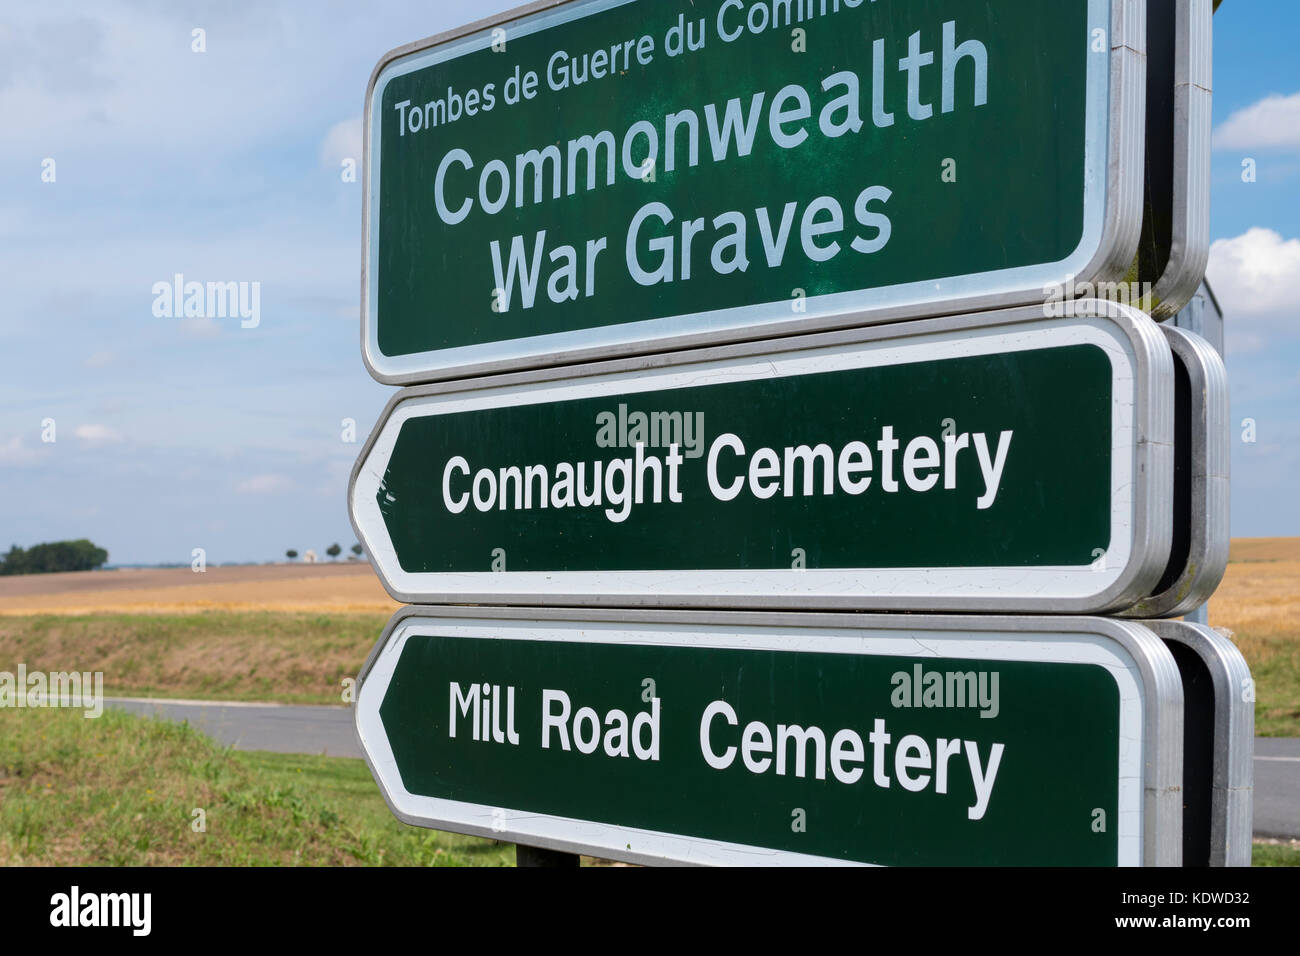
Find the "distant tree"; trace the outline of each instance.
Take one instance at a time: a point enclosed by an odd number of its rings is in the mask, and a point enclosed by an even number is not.
[[[341,546],[337,543],[333,543],[330,547],[326,549],[326,554],[330,556],[332,559],[336,559],[341,554],[342,550]]]
[[[286,556],[289,560],[293,560],[297,558],[299,553],[295,549],[290,549],[286,551]]]
[[[354,543],[350,550],[351,550],[352,554],[359,558],[363,555],[363,547],[358,543]]]
[[[108,559],[108,552],[86,539],[38,544],[27,550],[15,545],[6,553],[0,566],[0,574],[7,575],[91,570],[101,567]]]

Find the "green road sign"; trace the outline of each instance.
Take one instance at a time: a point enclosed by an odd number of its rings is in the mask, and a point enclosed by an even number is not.
[[[912,322],[666,356],[411,389],[396,396],[358,458],[348,493],[353,524],[391,594],[404,602],[1016,611],[1093,613],[1125,608],[1151,593],[1170,557],[1173,371],[1169,347],[1155,322],[1131,309],[1092,301],[1071,317],[1044,319],[1040,308]]]
[[[367,366],[380,381],[401,384],[948,313],[1027,304],[1049,297],[1052,289],[1122,279],[1134,260],[1141,227],[1145,9],[1141,0],[1009,0],[975,5],[964,0],[796,0],[571,0],[536,4],[389,53],[376,68],[367,95],[362,343]]]
[[[1162,643],[1139,623],[1091,618],[932,617],[539,611],[472,608],[409,608],[396,615],[363,670],[354,711],[358,735],[372,771],[396,816],[408,823],[627,861],[757,865],[831,863],[907,865],[1178,865],[1181,846],[1182,691],[1175,662]]]

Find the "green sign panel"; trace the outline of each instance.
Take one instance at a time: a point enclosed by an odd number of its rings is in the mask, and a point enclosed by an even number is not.
[[[1151,862],[1158,853],[1175,853],[1177,813],[1145,806],[1143,776],[1169,764],[1144,741],[1144,721],[1174,721],[1177,674],[1158,640],[1135,625],[997,618],[964,628],[960,619],[847,628],[662,624],[633,621],[500,620],[408,616],[396,618],[364,677],[356,706],[357,727],[372,768],[398,815],[410,821],[525,843],[560,844],[618,858],[757,863],[830,861],[895,865],[1113,865]],[[1168,664],[1166,696],[1156,693],[1149,658]]]
[[[401,600],[492,600],[510,603],[637,602],[929,609],[1103,610],[1145,595],[1169,559],[1168,445],[1137,441],[1170,425],[1152,410],[1172,400],[1169,348],[1144,315],[1043,320],[1030,311],[1019,322],[1000,314],[992,327],[952,319],[914,336],[908,323],[792,352],[756,345],[658,370],[546,379],[499,387],[439,387],[399,395],[360,458],[352,487],[353,520],[390,589]],[[1165,504],[1148,509],[1146,495]]]
[[[382,382],[405,383],[741,338],[1041,301],[1052,287],[1122,278],[1136,251],[1141,215],[1140,181],[1143,68],[1141,23],[1112,13],[1121,0],[1000,0],[995,5],[953,0],[654,0],[575,0],[532,7],[388,54],[376,69],[367,98],[366,225],[362,351]]]

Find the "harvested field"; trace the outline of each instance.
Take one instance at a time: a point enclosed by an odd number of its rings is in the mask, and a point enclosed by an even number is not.
[[[390,599],[367,562],[211,567],[200,575],[187,568],[85,572],[0,578],[0,669],[21,659],[30,667],[102,669],[114,690],[145,694],[316,702],[336,702],[339,675],[355,674],[386,619],[399,605]],[[1210,623],[1230,629],[1251,667],[1257,686],[1257,731],[1265,735],[1300,736],[1300,538],[1235,539],[1225,579],[1210,604]]]
[[[355,676],[386,623],[388,614],[316,613],[211,609],[195,613],[115,613],[0,617],[0,670],[14,671],[20,662],[31,671],[56,672],[68,670],[102,673],[106,692],[111,696],[140,696],[339,705],[344,678]]]
[[[392,613],[399,605],[388,596],[368,562],[341,562],[315,565],[293,564],[210,567],[198,574],[189,568],[133,569],[0,577],[0,615],[127,613],[187,613],[211,609],[235,611],[342,612]]]

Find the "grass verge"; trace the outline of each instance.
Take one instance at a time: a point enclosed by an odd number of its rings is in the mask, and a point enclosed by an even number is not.
[[[1261,867],[1300,867],[1300,840],[1283,841],[1269,840],[1267,841],[1256,841],[1253,846],[1252,859],[1252,866]]]
[[[407,826],[393,818],[362,760],[232,751],[186,725],[108,710],[96,720],[70,710],[0,710],[0,863],[15,865],[404,865],[420,866],[513,865],[514,846]],[[204,831],[195,830],[201,808]]]
[[[1290,637],[1283,638],[1246,632],[1235,634],[1235,640],[1250,666],[1256,694],[1255,717],[1255,734],[1265,737],[1300,737],[1300,642]]]
[[[362,760],[238,751],[223,747],[187,725],[108,710],[98,719],[84,719],[78,710],[0,710],[0,865],[319,865],[508,866],[514,863],[513,845],[408,826],[392,817]],[[1300,842],[1261,841],[1254,844],[1254,866],[1300,866]],[[583,857],[588,866],[602,862]]]
[[[260,700],[300,704],[342,704],[342,679],[355,676],[388,620],[387,615],[209,611],[190,614],[125,614],[0,616],[0,669],[14,670],[21,661],[30,672],[103,672],[106,693],[111,696],[144,696],[234,700]]]

